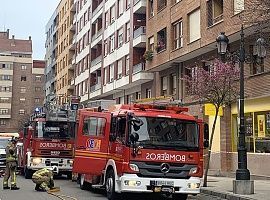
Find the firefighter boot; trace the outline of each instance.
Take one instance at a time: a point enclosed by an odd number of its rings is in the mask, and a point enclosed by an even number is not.
[[[11,189],[12,190],[19,190],[20,188],[16,186],[12,186]]]
[[[36,191],[40,191],[40,184],[36,184],[35,189]]]
[[[8,186],[4,186],[3,189],[5,190],[6,189],[10,189],[10,187]]]

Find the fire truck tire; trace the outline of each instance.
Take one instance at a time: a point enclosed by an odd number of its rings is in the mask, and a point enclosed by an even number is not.
[[[87,188],[87,182],[85,182],[85,177],[82,173],[82,175],[80,175],[79,183],[81,191],[82,190],[86,190]]]
[[[27,168],[26,166],[24,172],[25,179],[31,179],[33,174],[33,171],[32,170]]]
[[[188,197],[188,195],[186,194],[173,194],[172,197],[173,200],[186,200]]]
[[[110,200],[117,200],[121,199],[119,194],[115,192],[115,178],[114,171],[111,169],[107,172],[106,177],[106,190],[107,198]]]

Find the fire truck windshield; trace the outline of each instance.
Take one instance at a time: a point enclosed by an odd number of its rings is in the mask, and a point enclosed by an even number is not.
[[[9,139],[10,138],[0,138],[0,149],[5,149],[7,146]]]
[[[198,150],[199,137],[198,132],[199,134],[199,129],[198,125],[193,121],[188,121],[177,119],[167,118],[145,117],[137,117],[144,123],[134,131],[134,126],[131,126],[131,133],[135,132],[139,135],[139,139],[137,144],[145,148],[170,149],[181,150]]]
[[[37,122],[35,132],[35,137],[41,138],[60,139],[67,139],[74,138],[75,128],[75,123],[71,122],[61,122],[48,121],[44,122]]]

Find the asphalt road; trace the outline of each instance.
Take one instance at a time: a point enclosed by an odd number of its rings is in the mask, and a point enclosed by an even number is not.
[[[53,196],[43,192],[38,192],[34,190],[34,184],[31,180],[27,180],[20,176],[18,176],[17,179],[17,184],[21,189],[16,191],[6,190],[0,189],[0,200],[55,200],[60,199]],[[61,190],[60,192],[56,193],[57,194],[62,194],[74,197],[78,200],[107,200],[107,199],[104,194],[103,191],[85,191],[80,189],[78,185],[74,182],[69,181],[71,180],[67,180],[64,178],[60,179],[56,179],[55,182],[55,186],[60,186]],[[217,198],[201,194],[201,195],[194,196],[190,196],[189,199],[196,200],[194,199],[201,200],[209,200],[211,199],[216,200],[221,198]],[[131,199],[129,196],[128,200],[136,199],[145,200],[151,200],[149,199],[151,198],[140,195],[141,196],[134,195],[133,194]],[[2,185],[3,178],[0,178],[1,183]],[[63,198],[67,200],[69,199],[67,198]],[[159,200],[163,199],[159,198]]]

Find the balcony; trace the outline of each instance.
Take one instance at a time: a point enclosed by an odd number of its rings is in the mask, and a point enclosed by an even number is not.
[[[101,68],[102,55],[99,56],[92,61],[91,64],[90,73],[92,73],[98,69]]]
[[[74,90],[75,84],[75,80],[74,79],[70,79],[69,78],[68,83],[67,89],[70,90]]]
[[[101,14],[102,16],[102,11],[103,3],[100,3],[97,8],[93,11],[92,18],[92,23],[94,23]]]
[[[154,74],[150,72],[146,72],[145,69],[145,63],[140,63],[133,66],[132,80],[132,84],[137,85],[145,83],[150,81],[154,79]]]
[[[101,44],[102,38],[102,29],[100,29],[96,34],[92,36],[91,43],[92,41],[91,46],[92,47],[93,47],[97,45],[97,44]]]
[[[97,90],[101,89],[101,83],[98,83],[90,87],[90,92],[93,92]]]
[[[134,31],[133,38],[134,36],[133,43],[133,47],[137,47],[142,48],[146,47],[146,27],[144,26],[142,26],[140,27]]]
[[[144,14],[146,14],[146,4],[147,4],[146,0],[135,0],[134,2],[133,13]]]

